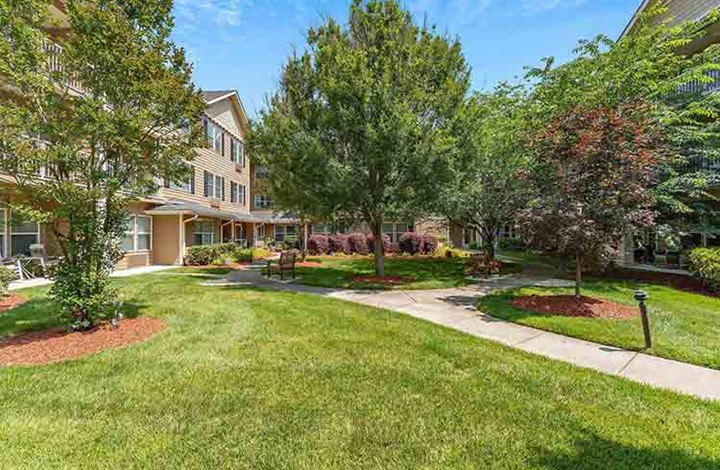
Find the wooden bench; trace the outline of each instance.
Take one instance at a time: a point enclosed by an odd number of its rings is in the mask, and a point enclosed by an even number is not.
[[[474,274],[482,274],[488,279],[492,274],[501,274],[501,263],[493,259],[491,259],[487,253],[479,253],[471,256],[471,272]]]
[[[284,280],[284,273],[291,273],[294,280],[296,276],[295,271],[296,254],[291,252],[282,252],[279,260],[276,262],[272,260],[268,260],[267,267],[267,274],[269,279],[274,274],[279,274],[281,280]]]

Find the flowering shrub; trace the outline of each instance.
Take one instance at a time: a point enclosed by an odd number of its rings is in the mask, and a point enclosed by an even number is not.
[[[390,252],[391,248],[391,239],[387,234],[383,234],[382,239],[383,237],[383,252],[386,253]],[[372,253],[374,253],[374,247],[375,239],[373,234],[369,233],[367,236],[367,240],[368,250]]]
[[[438,239],[434,235],[426,234],[422,234],[422,240],[420,252],[424,255],[430,255],[434,253],[437,249],[439,245]]]
[[[185,264],[192,266],[204,266],[212,264],[216,261],[222,260],[226,258],[232,258],[234,253],[237,249],[237,245],[233,243],[228,243],[222,244],[194,246],[188,248],[185,258]]]
[[[330,244],[328,239],[325,235],[315,234],[309,238],[308,243],[308,253],[314,256],[326,254],[330,252]]]
[[[351,249],[349,243],[348,236],[345,234],[333,234],[328,237],[328,253],[336,253],[351,254]]]
[[[349,250],[351,253],[355,253],[363,255],[367,255],[369,253],[366,234],[361,233],[353,233],[348,236],[348,240]]]
[[[0,295],[3,296],[8,293],[9,285],[16,277],[15,273],[9,268],[4,266],[0,266]]]
[[[421,253],[422,243],[422,237],[420,234],[413,232],[406,232],[400,236],[399,243],[400,250],[404,253],[411,255],[415,255]]]

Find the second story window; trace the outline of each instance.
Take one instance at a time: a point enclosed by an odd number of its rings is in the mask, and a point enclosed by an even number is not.
[[[231,139],[231,160],[238,165],[245,167],[245,147],[244,142],[240,141],[236,139]]]
[[[268,177],[268,170],[266,166],[262,165],[257,165],[255,168],[255,178],[261,180],[267,179]]]
[[[193,194],[195,193],[195,170],[193,166],[188,165],[188,169],[189,175],[187,179],[182,181],[175,182],[166,180],[165,183],[165,187]]]
[[[204,121],[205,133],[209,147],[216,151],[217,153],[222,154],[223,152],[223,133],[219,126],[216,125],[206,118]]]
[[[204,173],[204,196],[207,197],[216,199],[221,200],[225,200],[225,192],[224,188],[225,184],[225,180],[224,178],[206,171]]]
[[[254,197],[254,205],[256,209],[267,209],[273,206],[274,202],[270,197],[266,195],[256,194]]]
[[[246,200],[246,189],[244,185],[235,182],[231,182],[231,203],[238,203],[245,206]]]

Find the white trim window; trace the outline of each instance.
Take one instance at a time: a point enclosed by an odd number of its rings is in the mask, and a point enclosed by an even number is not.
[[[221,128],[212,122],[208,119],[204,120],[205,135],[208,143],[208,147],[214,150],[218,153],[222,155],[223,151],[223,132]]]
[[[9,256],[30,256],[30,246],[36,244],[40,244],[40,227],[39,223],[32,221],[23,219],[13,214],[8,209],[3,209],[3,222],[2,220],[3,234],[2,238],[3,246],[3,254],[9,252]],[[5,249],[5,231],[9,231],[9,250]]]
[[[247,242],[246,227],[244,223],[238,223],[235,227],[235,242],[243,247]]]
[[[122,248],[123,252],[128,253],[146,252],[152,250],[152,217],[143,215],[131,215],[126,224],[125,234],[122,240]]]
[[[254,199],[254,207],[257,209],[267,209],[273,206],[274,202],[269,196],[260,194],[255,194]]]
[[[231,161],[240,166],[245,167],[245,146],[244,142],[233,138],[231,141]]]
[[[207,171],[204,171],[204,196],[220,200],[225,200],[225,178],[211,173]]]
[[[400,237],[405,233],[410,232],[414,232],[414,225],[407,223],[392,223],[388,224],[383,224],[382,228],[383,234],[388,235],[392,243],[398,242]]]
[[[215,243],[216,229],[216,223],[212,220],[198,220],[193,222],[192,231],[192,246],[205,245],[211,245]]]
[[[294,225],[276,225],[274,233],[274,238],[276,242],[281,243],[286,241],[287,237],[292,236],[297,236],[297,227]]]

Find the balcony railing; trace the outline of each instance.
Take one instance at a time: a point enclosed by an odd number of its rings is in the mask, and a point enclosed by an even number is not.
[[[76,93],[80,94],[84,94],[85,90],[74,74],[66,71],[62,61],[63,49],[60,45],[46,38],[43,42],[43,48],[47,58],[48,69],[51,74],[61,76],[61,80],[60,85],[67,87]]]
[[[720,90],[720,70],[710,70],[705,74],[713,80],[709,82],[698,80],[690,81],[678,87],[677,91],[681,93],[711,93]]]
[[[678,171],[683,174],[703,172],[720,173],[720,156],[713,156],[711,157],[698,157],[692,158],[677,167]]]

